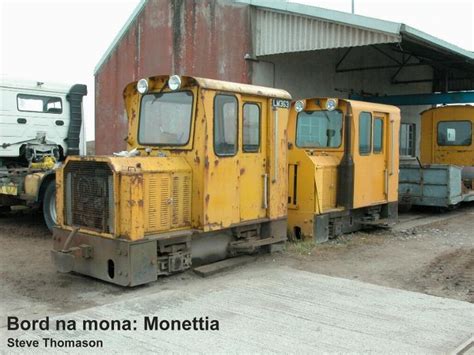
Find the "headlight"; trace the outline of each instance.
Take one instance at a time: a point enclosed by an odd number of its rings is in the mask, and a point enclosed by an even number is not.
[[[171,75],[168,81],[168,87],[172,90],[174,91],[179,89],[181,86],[181,79],[179,75]]]
[[[298,113],[304,110],[305,106],[305,102],[301,100],[297,100],[299,101],[296,101],[294,106],[297,113],[298,111]]]
[[[326,104],[326,108],[328,111],[332,111],[336,109],[338,104],[337,99],[327,99]]]
[[[148,80],[146,79],[140,79],[137,83],[137,91],[141,94],[145,94],[148,90]]]

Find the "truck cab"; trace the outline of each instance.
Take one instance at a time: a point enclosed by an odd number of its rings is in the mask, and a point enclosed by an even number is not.
[[[87,93],[87,86],[79,84],[71,85],[9,79],[3,77],[0,84],[0,207],[3,211],[9,210],[11,206],[21,205],[42,207],[46,225],[51,229],[56,222],[55,195],[55,168],[69,155],[85,154],[85,146],[82,104],[83,98]]]

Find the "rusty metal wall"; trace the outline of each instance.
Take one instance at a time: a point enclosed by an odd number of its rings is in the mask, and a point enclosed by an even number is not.
[[[379,31],[363,29],[352,26],[344,25],[298,15],[287,13],[276,12],[263,9],[257,9],[256,14],[256,26],[255,55],[259,56],[315,50],[361,46],[384,43],[396,43],[401,41],[400,36]]]
[[[248,6],[236,4],[225,0],[149,0],[104,63],[98,69],[95,76],[95,136],[97,154],[109,154],[126,148],[127,121],[121,92],[127,83],[147,76],[172,73],[233,81],[245,83],[250,83],[249,65],[244,59],[245,54],[251,52],[250,19]]]

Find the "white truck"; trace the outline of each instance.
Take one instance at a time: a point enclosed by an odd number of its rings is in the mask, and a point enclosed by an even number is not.
[[[82,84],[68,85],[0,78],[0,212],[9,211],[12,206],[21,205],[42,208],[45,222],[50,231],[56,222],[55,177],[55,170],[68,155],[82,155],[86,153],[85,136],[85,130],[83,122],[83,98],[87,93],[87,86]]]

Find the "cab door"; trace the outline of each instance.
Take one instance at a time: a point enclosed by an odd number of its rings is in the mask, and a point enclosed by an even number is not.
[[[358,144],[355,165],[355,185],[354,208],[364,207],[378,204],[387,201],[388,195],[388,157],[387,153],[389,148],[388,143],[389,132],[388,127],[388,114],[377,112],[361,111],[356,118],[358,125]]]
[[[266,155],[267,157],[267,123],[265,118],[267,117],[267,100],[255,97],[248,98],[242,97],[242,101],[240,127],[240,148],[241,154],[239,160],[239,183],[240,205],[240,221],[252,220],[266,217],[268,177]]]
[[[390,133],[388,117],[387,113],[373,112],[373,126],[372,130],[373,134],[372,142],[372,149],[373,175],[372,180],[377,188],[372,191],[372,202],[383,202],[388,200],[388,188],[389,184],[388,181],[389,175],[388,166],[390,142]]]

